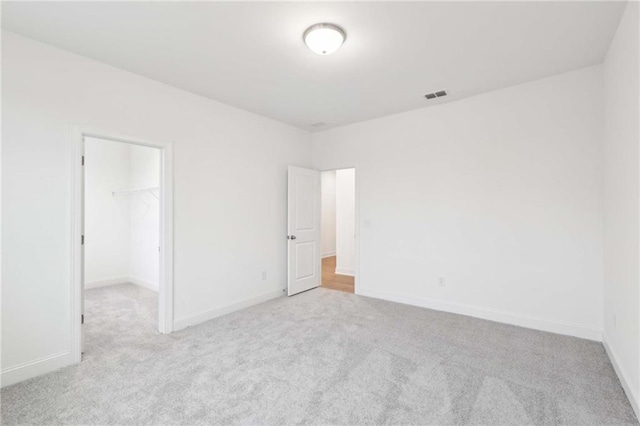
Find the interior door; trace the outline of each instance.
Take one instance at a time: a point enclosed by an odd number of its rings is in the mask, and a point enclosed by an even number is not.
[[[85,141],[83,137],[81,148],[81,174],[80,178],[81,186],[81,210],[80,214],[81,220],[81,229],[80,270],[80,311],[81,315],[80,322],[81,320],[80,331],[80,342],[81,354],[84,353],[85,345],[84,321],[85,319],[84,304],[85,306],[84,297],[85,288],[84,290],[85,264],[85,202],[86,198],[85,191],[86,186],[85,183],[85,165],[86,161],[85,156]]]
[[[289,166],[288,175],[288,296],[293,295],[319,286],[321,282],[320,227],[321,215],[320,194],[320,172],[313,170]]]

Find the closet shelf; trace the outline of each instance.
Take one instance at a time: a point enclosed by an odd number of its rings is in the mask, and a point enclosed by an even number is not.
[[[158,195],[156,195],[155,191],[159,192],[160,188],[161,187],[151,187],[147,188],[142,188],[126,190],[113,191],[112,194],[113,196],[120,195],[131,195],[146,192],[148,192],[158,199],[159,199]]]

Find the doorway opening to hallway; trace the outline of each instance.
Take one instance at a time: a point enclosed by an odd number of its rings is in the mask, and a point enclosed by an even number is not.
[[[356,258],[355,253],[356,230],[355,223],[355,168],[351,168],[321,172],[321,235],[322,275],[321,286],[330,289],[354,293],[355,269]]]

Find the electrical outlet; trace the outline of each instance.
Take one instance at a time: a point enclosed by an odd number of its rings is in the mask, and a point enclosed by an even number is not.
[[[267,280],[267,271],[265,270],[263,271],[262,272],[262,280]]]
[[[363,222],[363,226],[366,228],[371,228],[371,221],[369,219],[365,219]]]
[[[442,275],[440,278],[439,276],[438,285],[441,287],[445,287],[446,285],[445,279]]]

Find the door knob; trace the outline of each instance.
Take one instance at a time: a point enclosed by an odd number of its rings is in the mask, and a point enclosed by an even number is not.
[[[289,239],[294,240],[297,238],[295,235],[292,235],[288,237]]]

